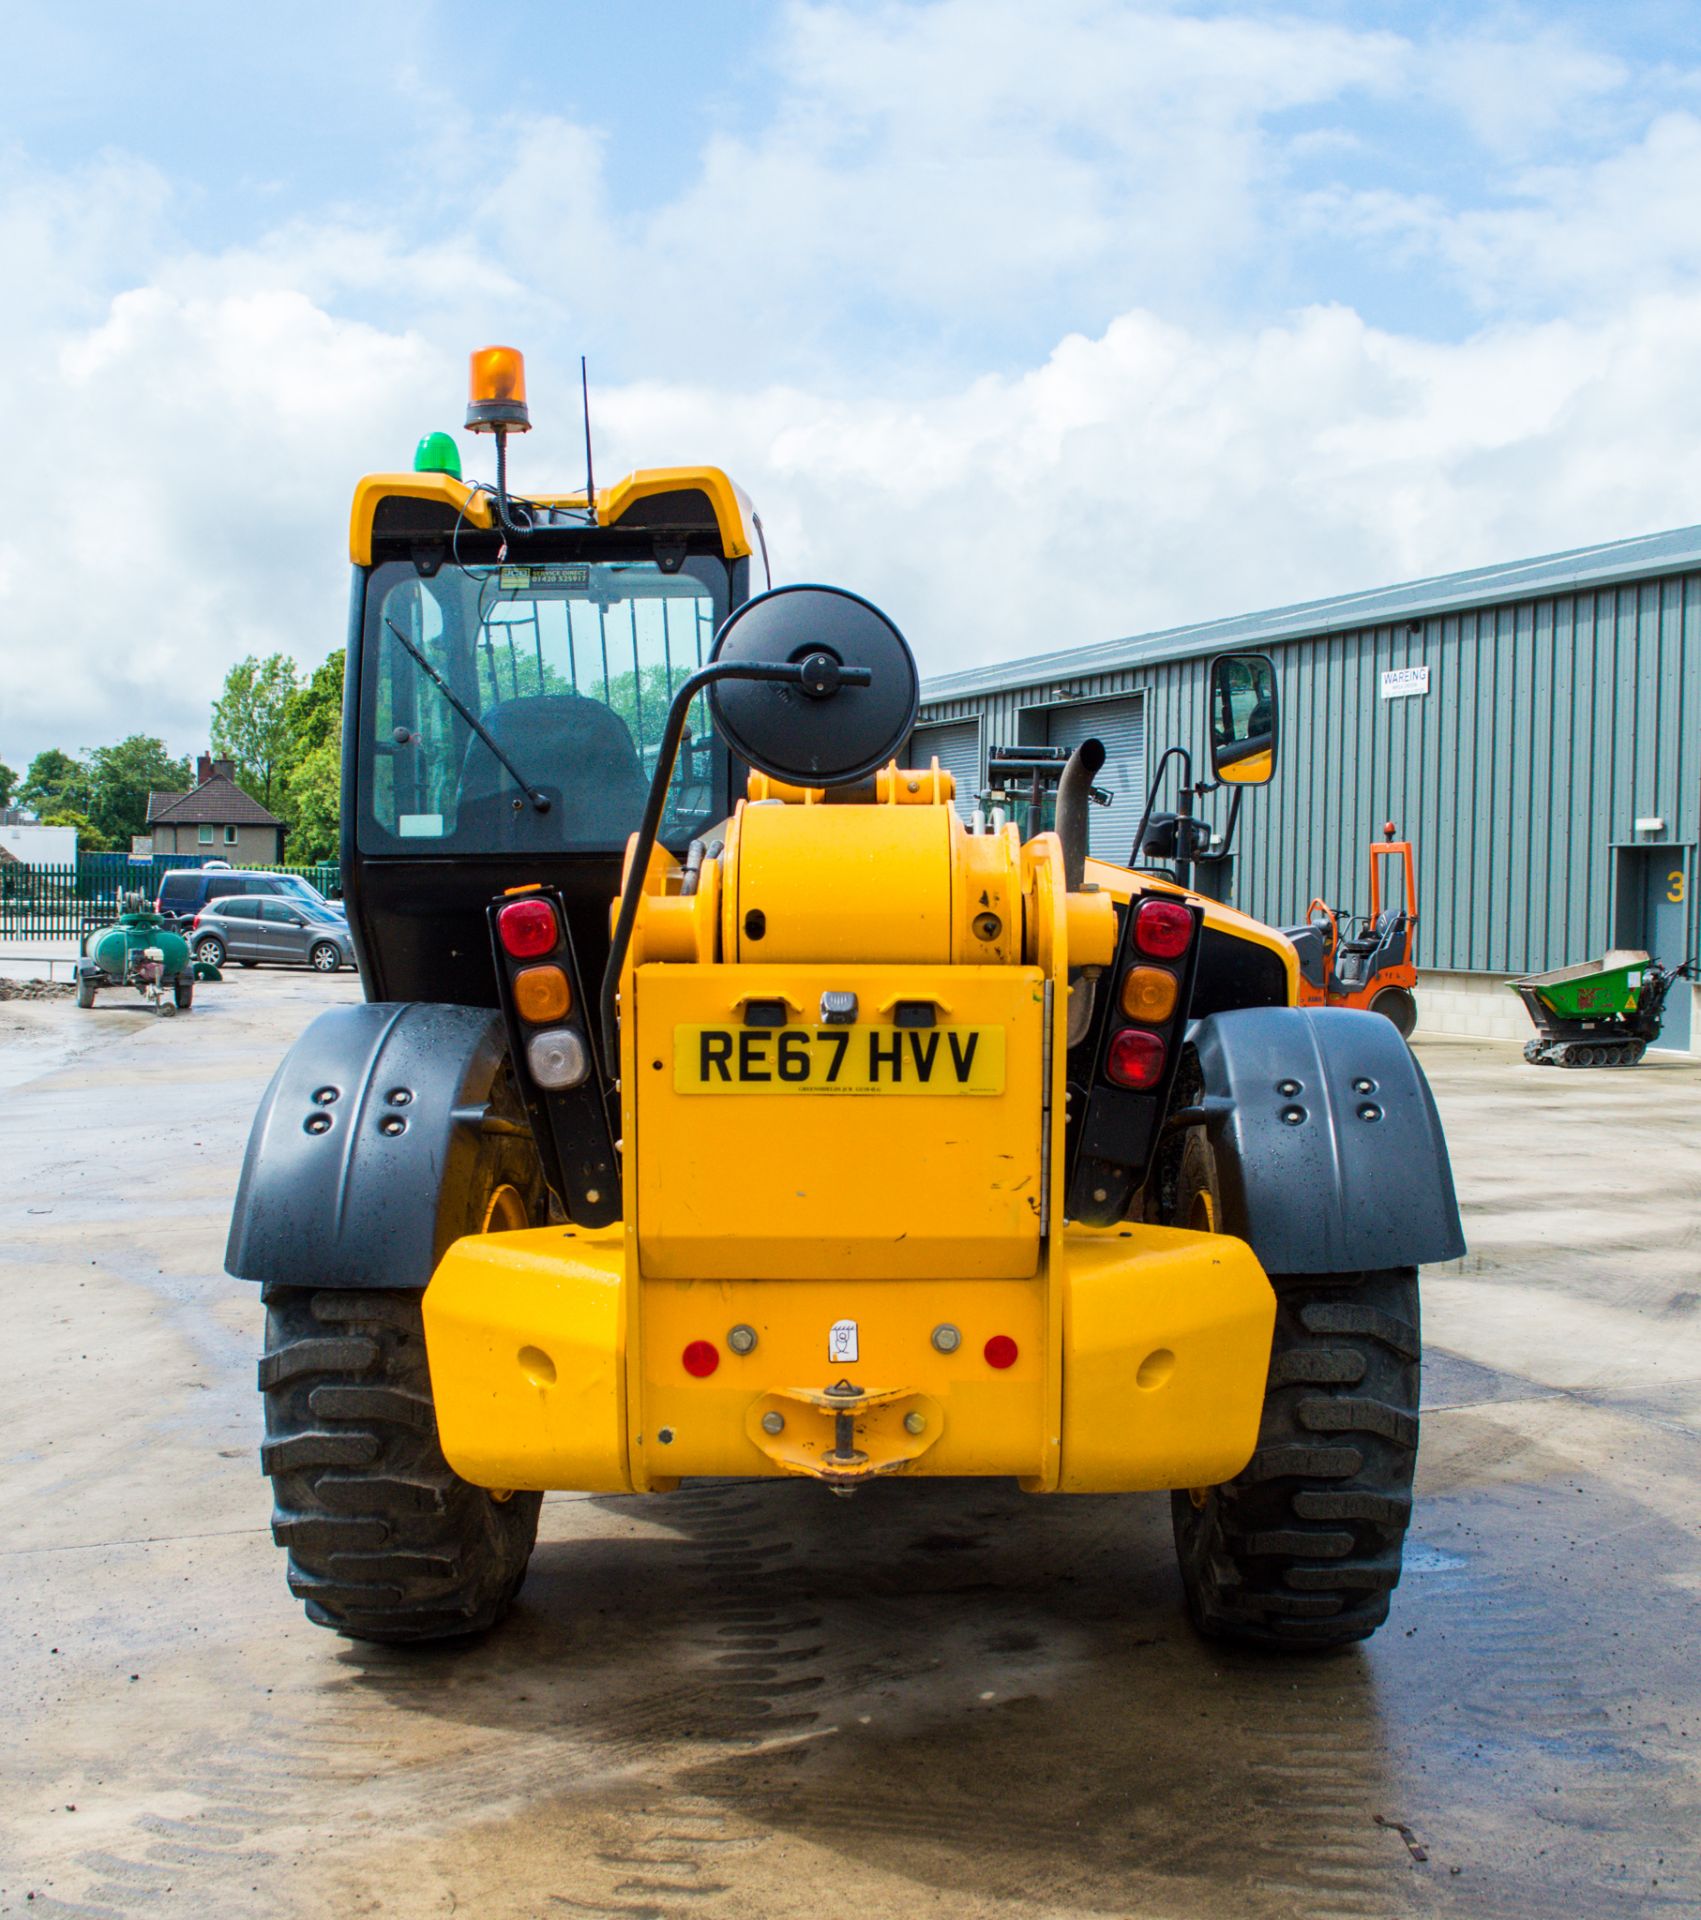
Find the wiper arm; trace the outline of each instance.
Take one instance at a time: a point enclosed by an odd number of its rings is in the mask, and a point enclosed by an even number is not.
[[[385,625],[450,704],[511,776],[540,814],[550,812],[551,804],[548,796],[525,779],[482,723],[462,701],[424,655],[386,615]]]

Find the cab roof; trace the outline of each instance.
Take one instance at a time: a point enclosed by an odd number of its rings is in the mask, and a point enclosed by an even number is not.
[[[595,503],[598,526],[626,525],[633,531],[679,525],[715,527],[724,557],[731,559],[752,555],[760,540],[760,523],[748,497],[720,468],[704,466],[638,470],[596,491]],[[485,530],[495,525],[494,498],[490,490],[440,472],[411,472],[366,475],[355,487],[350,523],[350,558],[358,566],[371,566],[375,543],[388,538],[442,537],[454,523]],[[565,494],[524,496],[532,505],[583,510],[587,503],[585,491]],[[421,521],[442,523],[412,528],[405,503],[422,502]]]

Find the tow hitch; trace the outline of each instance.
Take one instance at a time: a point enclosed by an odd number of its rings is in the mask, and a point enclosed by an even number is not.
[[[874,1477],[903,1471],[934,1444],[943,1428],[943,1409],[932,1396],[907,1388],[864,1389],[845,1378],[826,1388],[773,1389],[753,1402],[746,1421],[749,1438],[786,1471],[821,1479],[841,1494]]]

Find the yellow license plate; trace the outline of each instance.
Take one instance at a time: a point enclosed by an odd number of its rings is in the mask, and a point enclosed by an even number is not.
[[[681,1024],[674,1027],[674,1087],[679,1094],[788,1093],[932,1095],[997,1095],[1005,1085],[1005,1029],[1001,1026],[940,1026],[920,1030],[881,1025],[764,1028]]]

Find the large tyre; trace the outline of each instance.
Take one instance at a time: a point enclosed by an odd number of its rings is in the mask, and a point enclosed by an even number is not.
[[[1384,1622],[1400,1573],[1417,1449],[1420,1354],[1419,1295],[1414,1268],[1352,1275],[1272,1276],[1278,1299],[1271,1364],[1257,1445],[1247,1468],[1225,1485],[1171,1495],[1174,1530],[1184,1589],[1194,1622],[1208,1636],[1281,1649],[1319,1649],[1363,1639]]]
[[[288,1583],[312,1621],[355,1639],[396,1644],[464,1637],[490,1628],[507,1612],[522,1584],[535,1537],[542,1495],[533,1491],[502,1498],[458,1478],[441,1454],[431,1394],[418,1292],[323,1290],[267,1288],[266,1350],[258,1373],[267,1408],[262,1463],[274,1486],[273,1538],[288,1551]]]
[[[535,1536],[542,1496],[536,1492],[495,1493],[462,1480],[448,1464],[439,1445],[418,1290],[326,1290],[272,1284],[266,1288],[266,1346],[258,1371],[267,1425],[261,1460],[274,1491],[273,1536],[289,1553],[288,1581],[312,1621],[359,1640],[400,1643],[463,1638],[500,1621],[521,1588]],[[546,1216],[547,1194],[529,1132],[486,1134],[462,1229],[470,1233],[535,1225]],[[492,1108],[522,1122],[518,1096],[505,1070],[492,1091]]]
[[[76,984],[76,993],[75,997],[77,1008],[85,1010],[92,1009],[95,1005],[96,985],[91,979],[79,978]]]
[[[174,1004],[178,1010],[186,1011],[191,1009],[193,1004],[193,979],[179,979],[173,983]]]

